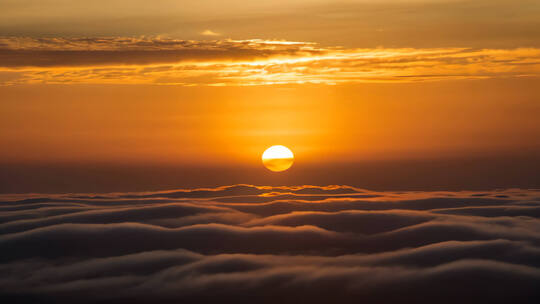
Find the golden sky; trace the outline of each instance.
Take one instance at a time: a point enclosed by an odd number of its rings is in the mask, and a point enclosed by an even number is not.
[[[394,303],[502,303],[540,303],[540,0],[0,0],[0,303],[311,303]]]
[[[132,1],[116,0],[84,2],[61,0],[22,1],[0,0],[4,16],[0,22],[0,156],[4,162],[93,161],[192,164],[258,164],[261,152],[271,145],[282,144],[292,148],[299,162],[349,162],[385,159],[421,159],[535,152],[540,148],[540,91],[532,89],[540,85],[540,4],[536,1],[401,0],[289,1]]]

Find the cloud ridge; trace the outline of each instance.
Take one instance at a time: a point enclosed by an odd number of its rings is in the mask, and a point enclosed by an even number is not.
[[[540,212],[540,191],[514,189],[479,192],[377,192],[346,186],[322,186],[269,187],[243,184],[221,187],[138,193],[33,195],[1,195],[0,202],[0,299],[25,303],[42,302],[130,302],[134,303],[169,302],[272,302],[294,303],[299,300],[316,303],[328,302],[351,303],[361,299],[369,302],[388,303],[401,299],[418,303],[509,303],[535,303],[540,297]]]

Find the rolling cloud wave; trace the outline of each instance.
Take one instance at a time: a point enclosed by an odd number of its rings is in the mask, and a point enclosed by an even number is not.
[[[84,302],[212,302],[216,301],[257,302],[366,302],[387,303],[404,299],[417,303],[472,303],[480,300],[492,303],[536,303],[540,298],[540,192],[533,190],[509,190],[478,192],[376,192],[345,186],[264,187],[248,185],[236,185],[227,187],[142,193],[43,195],[3,195],[0,199],[0,298],[19,302],[71,302],[75,295]]]

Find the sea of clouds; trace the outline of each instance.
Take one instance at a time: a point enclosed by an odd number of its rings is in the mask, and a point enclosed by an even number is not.
[[[224,187],[144,193],[34,195],[0,195],[0,299],[2,303],[153,303],[253,302],[258,303],[358,303],[540,303],[540,191],[515,189],[491,191],[429,192],[374,192],[346,186],[265,187],[248,185],[236,185]]]

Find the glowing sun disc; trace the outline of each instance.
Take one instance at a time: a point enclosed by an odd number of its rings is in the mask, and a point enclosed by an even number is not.
[[[278,172],[286,170],[291,167],[294,161],[294,156],[291,150],[284,146],[280,145],[275,145],[265,150],[262,156],[262,161],[264,166],[271,171]]]

